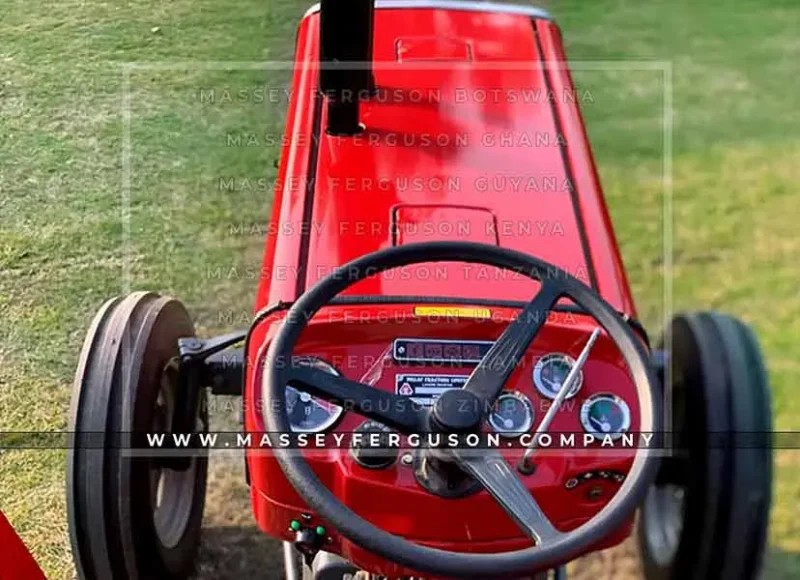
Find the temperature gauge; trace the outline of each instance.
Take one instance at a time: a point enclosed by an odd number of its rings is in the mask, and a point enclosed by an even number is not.
[[[614,440],[630,429],[631,417],[629,408],[623,399],[612,394],[597,394],[588,398],[582,405],[580,416],[583,427],[589,433],[600,436],[610,435]]]
[[[549,399],[555,399],[561,387],[565,381],[569,373],[575,364],[575,360],[571,357],[565,354],[559,353],[552,353],[544,356],[538,361],[534,368],[533,375],[533,380],[538,391],[544,396]],[[582,386],[583,380],[583,373],[581,371],[573,384],[566,398],[571,398],[575,396]]]
[[[510,437],[516,437],[528,431],[532,426],[534,418],[533,406],[526,396],[518,392],[506,392],[499,396],[488,419],[490,425],[494,431],[503,436]]]
[[[287,411],[289,418],[291,431],[301,433],[315,433],[323,431],[332,426],[343,413],[342,407],[311,395],[292,386],[286,385],[285,390],[285,396]],[[334,375],[340,375],[336,369],[321,359],[309,357],[295,359],[294,363],[311,366]]]

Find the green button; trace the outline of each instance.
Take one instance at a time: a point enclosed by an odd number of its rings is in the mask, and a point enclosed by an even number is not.
[[[290,523],[290,528],[295,531],[296,531],[300,530],[301,526],[300,522],[296,520],[292,520]]]
[[[325,534],[325,528],[322,526],[317,526],[315,530],[316,532],[316,534],[321,536]]]

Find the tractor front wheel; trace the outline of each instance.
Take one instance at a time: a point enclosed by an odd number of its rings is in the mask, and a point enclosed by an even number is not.
[[[772,473],[770,389],[764,363],[755,335],[744,323],[727,315],[711,312],[675,316],[660,346],[665,354],[664,384],[672,412],[671,426],[666,427],[673,437],[672,456],[664,458],[657,481],[652,487],[641,509],[638,525],[638,540],[646,578],[650,580],[752,580],[760,576],[766,542],[771,493]]]
[[[192,457],[187,469],[171,469],[169,463],[130,447],[131,436],[169,432],[176,402],[180,364],[177,339],[194,336],[194,326],[184,306],[175,299],[138,291],[124,298],[114,298],[102,306],[91,325],[81,353],[73,389],[69,426],[75,440],[68,453],[67,480],[68,521],[72,548],[79,577],[86,580],[157,578],[172,579],[185,578],[192,573],[199,541],[206,488],[207,457]],[[195,431],[207,431],[207,408],[202,392],[196,409]]]

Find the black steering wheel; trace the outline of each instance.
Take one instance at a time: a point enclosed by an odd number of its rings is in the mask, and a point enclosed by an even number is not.
[[[546,321],[546,315],[561,297],[568,297],[595,319],[621,350],[636,388],[640,410],[640,432],[658,432],[661,407],[653,389],[655,384],[642,343],[621,316],[594,291],[553,264],[518,252],[494,246],[464,242],[430,242],[394,247],[366,255],[338,268],[300,297],[288,312],[284,324],[270,345],[264,364],[262,393],[265,424],[269,431],[290,432],[285,399],[285,386],[290,383],[317,397],[348,407],[402,433],[428,431],[468,433],[477,432],[521,357]],[[301,333],[312,317],[342,291],[362,279],[393,268],[422,263],[445,261],[477,263],[518,272],[542,283],[539,292],[511,322],[460,389],[445,391],[430,410],[411,406],[406,398],[305,365],[288,364]],[[640,502],[655,476],[657,458],[647,449],[638,449],[625,482],[608,504],[589,521],[568,533],[557,530],[499,452],[488,450],[478,455],[449,450],[451,460],[484,486],[535,545],[524,549],[499,553],[469,553],[448,551],[419,545],[378,528],[349,509],[320,481],[301,454],[277,446],[273,451],[285,475],[306,503],[348,539],[379,556],[421,572],[457,578],[500,577],[551,568],[570,560],[621,526]]]

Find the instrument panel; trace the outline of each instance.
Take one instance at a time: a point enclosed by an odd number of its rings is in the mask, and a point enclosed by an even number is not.
[[[396,338],[391,341],[390,357],[384,357],[383,366],[406,368],[411,372],[396,372],[394,376],[394,392],[423,405],[431,405],[445,390],[462,388],[471,372],[493,345],[494,341],[417,338]],[[514,438],[537,428],[537,408],[546,410],[549,401],[555,400],[565,381],[576,362],[572,356],[563,352],[545,352],[537,357],[530,372],[530,383],[536,389],[507,389],[497,400],[486,422],[491,430],[506,438]],[[576,413],[583,431],[594,436],[617,439],[631,429],[631,410],[624,397],[613,392],[594,392],[584,398]],[[330,429],[342,416],[343,410],[340,406],[319,399],[288,385],[286,391],[287,409],[292,430],[299,433],[319,433]],[[323,359],[315,356],[304,356],[297,359],[300,364],[309,364],[336,375],[341,374],[337,368]],[[565,399],[570,400],[579,395],[584,384],[584,373],[581,369]],[[568,413],[575,405],[562,405]]]

